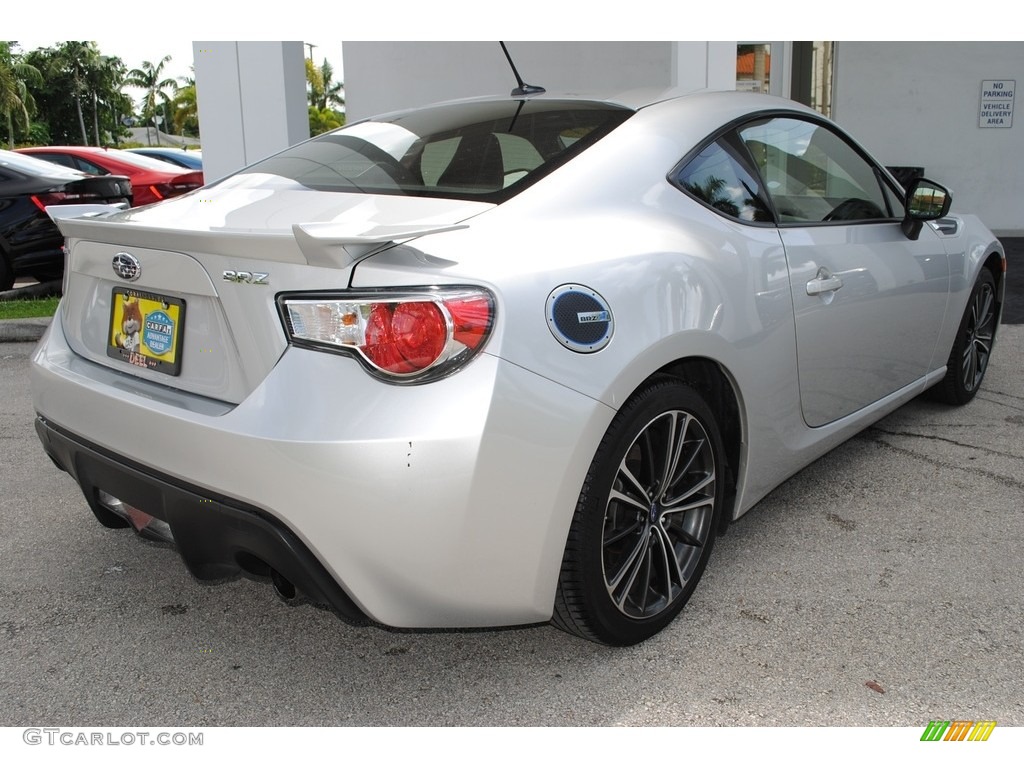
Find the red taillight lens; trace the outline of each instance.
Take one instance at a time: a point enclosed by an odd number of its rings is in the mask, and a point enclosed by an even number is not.
[[[200,187],[200,183],[190,182],[171,182],[169,183],[161,183],[150,185],[149,188],[152,193],[158,200],[162,200],[184,194]]]
[[[338,351],[349,350],[356,352],[377,371],[395,379],[418,380],[447,374],[472,357],[481,348],[493,323],[494,304],[490,294],[480,290],[444,289],[428,295],[372,296],[337,298],[315,298],[283,297],[281,303],[290,340],[298,345]]]
[[[492,308],[490,300],[484,297],[468,297],[450,300],[444,304],[451,315],[454,328],[454,339],[470,349],[476,349],[485,337],[490,327]]]
[[[448,330],[446,321],[437,305],[431,302],[410,302],[397,305],[394,309],[391,320],[393,338],[397,352],[413,371],[426,369],[437,360],[443,352],[448,339]]]
[[[45,213],[46,206],[51,205],[55,205],[63,203],[67,201],[68,195],[63,192],[48,192],[30,196],[31,200],[39,209]]]

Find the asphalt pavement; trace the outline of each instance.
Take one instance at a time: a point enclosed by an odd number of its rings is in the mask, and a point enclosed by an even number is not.
[[[282,604],[268,585],[244,579],[210,587],[191,578],[174,551],[98,525],[71,479],[46,460],[35,435],[27,375],[31,343],[0,343],[0,528],[0,726],[87,724],[94,727],[160,723],[191,727],[221,725],[608,726],[911,726],[922,729],[931,720],[996,720],[1000,726],[1024,726],[1024,568],[1024,326],[1003,325],[982,391],[968,407],[948,408],[922,398],[913,401],[814,463],[773,492],[719,540],[704,579],[681,617],[652,640],[627,650],[599,647],[545,626],[499,631],[416,633],[350,627],[322,609]]]

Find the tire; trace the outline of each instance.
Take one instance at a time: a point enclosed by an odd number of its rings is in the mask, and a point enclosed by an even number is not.
[[[991,271],[987,267],[982,269],[971,293],[948,359],[946,377],[933,388],[932,393],[936,400],[953,405],[964,405],[973,399],[981,385],[988,365],[997,328],[997,314],[995,281]]]
[[[563,559],[552,622],[556,627],[590,640],[616,646],[634,645],[656,634],[675,618],[692,594],[709,559],[724,501],[724,453],[719,430],[707,404],[692,388],[676,380],[659,380],[645,386],[616,415],[596,452],[577,503]]]
[[[50,282],[63,280],[63,269],[59,270],[41,271],[33,274],[33,278],[41,284]]]
[[[4,254],[0,250],[0,291],[5,291],[10,290],[13,286],[15,281],[13,271],[8,266]]]

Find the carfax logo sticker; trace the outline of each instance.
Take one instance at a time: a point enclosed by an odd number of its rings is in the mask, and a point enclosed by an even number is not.
[[[143,337],[144,344],[157,356],[162,355],[171,350],[173,341],[175,324],[165,311],[161,309],[150,313],[146,316]]]

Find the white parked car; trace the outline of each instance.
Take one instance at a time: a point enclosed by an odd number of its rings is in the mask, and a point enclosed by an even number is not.
[[[949,214],[949,191],[924,179],[904,191],[884,168],[830,121],[792,102],[750,93],[699,93],[683,96],[599,101],[548,96],[470,100],[387,114],[299,144],[208,187],[151,208],[60,222],[68,245],[68,281],[58,315],[34,356],[32,375],[38,432],[48,454],[77,480],[99,521],[172,541],[193,574],[206,580],[242,573],[271,580],[281,595],[328,604],[346,618],[408,628],[516,625],[548,621],[590,640],[620,645],[639,642],[661,629],[681,611],[707,565],[715,536],[801,467],[926,389],[952,404],[969,402],[981,384],[999,320],[1005,265],[1001,244],[973,215]]]

